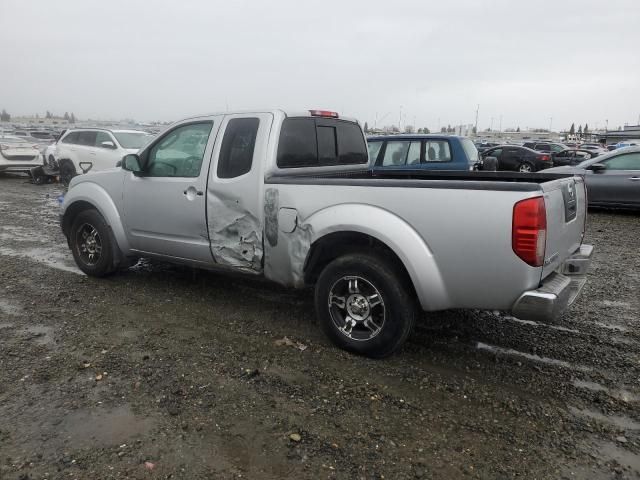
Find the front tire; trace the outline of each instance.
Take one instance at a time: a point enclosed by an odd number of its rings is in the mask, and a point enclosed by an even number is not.
[[[318,279],[315,292],[315,305],[318,318],[324,332],[337,346],[346,350],[374,358],[382,358],[390,355],[399,348],[409,336],[419,312],[416,299],[406,274],[389,260],[381,255],[361,254],[349,254],[338,258],[325,267]]]
[[[60,180],[64,186],[68,186],[73,177],[77,176],[77,173],[73,164],[70,160],[66,160],[61,162],[59,172],[60,170]]]
[[[69,241],[76,264],[84,273],[90,276],[101,277],[113,272],[113,246],[109,228],[101,214],[95,210],[91,209],[80,212],[75,219],[69,233]]]

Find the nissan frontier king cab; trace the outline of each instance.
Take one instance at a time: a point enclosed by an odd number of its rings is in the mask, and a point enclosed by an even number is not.
[[[584,284],[593,248],[583,244],[586,212],[584,180],[572,175],[481,172],[428,172],[408,169],[390,172],[372,172],[368,167],[367,143],[359,123],[332,112],[315,110],[296,112],[273,110],[199,116],[178,121],[138,153],[125,155],[119,167],[73,178],[62,205],[61,224],[78,267],[87,274],[100,278],[144,256],[202,268],[260,276],[292,289],[315,286],[315,310],[324,332],[340,347],[372,357],[388,356],[404,342],[422,313],[455,308],[511,311],[517,318],[549,321],[558,317],[571,304]]]

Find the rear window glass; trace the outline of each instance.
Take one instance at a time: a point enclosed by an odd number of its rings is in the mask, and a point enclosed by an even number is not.
[[[287,118],[283,123],[278,148],[277,165],[281,168],[311,167],[344,164],[366,164],[368,160],[367,147],[360,127],[355,123],[337,120],[321,118]]]
[[[475,163],[479,161],[478,151],[476,147],[470,139],[464,138],[460,140],[465,153],[468,158],[470,163]]]

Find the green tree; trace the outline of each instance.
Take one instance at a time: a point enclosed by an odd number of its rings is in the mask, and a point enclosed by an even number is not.
[[[474,126],[472,129],[473,136],[474,135],[478,134],[477,133],[477,128]]]
[[[64,118],[65,121],[66,119],[67,123],[70,119],[68,112],[65,112],[64,115],[63,119]]]
[[[364,127],[364,132],[367,133],[369,132],[369,129],[368,124],[369,123],[365,122]]]
[[[570,135],[574,135],[575,133],[575,124],[573,123],[572,122],[569,132]]]
[[[583,131],[583,134],[586,135],[590,132],[589,131],[588,124],[585,124]]]
[[[579,125],[577,133],[580,136],[582,136],[583,130],[582,131],[582,127],[583,126]]]
[[[423,133],[428,134],[430,134],[431,133],[429,129],[430,128],[424,127],[423,129]]]
[[[442,128],[441,126],[441,133],[445,133],[447,132],[447,128],[443,126]]]
[[[72,113],[71,112],[70,118],[70,122],[73,124],[77,123],[76,122],[76,118],[74,114]],[[366,132],[366,129],[365,130]]]
[[[6,122],[10,121],[11,116],[7,113],[5,109],[4,108],[0,114],[0,121]]]
[[[519,132],[521,131],[519,125],[516,130],[516,132],[520,133]]]

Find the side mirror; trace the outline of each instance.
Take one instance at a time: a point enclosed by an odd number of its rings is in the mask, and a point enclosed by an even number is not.
[[[137,154],[129,154],[124,156],[121,162],[121,165],[124,170],[130,171],[136,175],[139,175],[142,171],[140,164],[140,160]]]
[[[586,168],[590,170],[591,170],[595,173],[606,171],[607,167],[605,164],[599,163],[595,163]]]
[[[105,141],[101,142],[101,147],[105,148],[114,149],[116,148],[115,144],[111,141]]]

